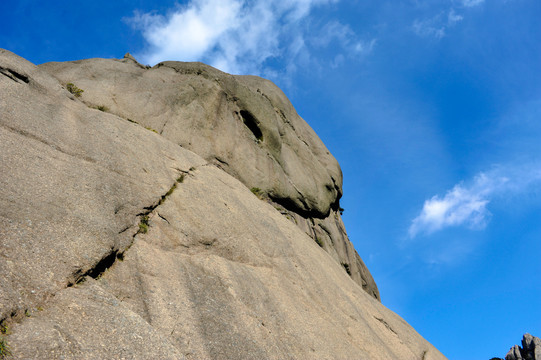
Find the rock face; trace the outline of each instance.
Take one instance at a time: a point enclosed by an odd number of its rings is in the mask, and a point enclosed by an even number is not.
[[[93,59],[71,62],[42,64],[40,68],[55,76],[62,84],[73,83],[85,91],[81,98],[88,106],[108,108],[108,112],[136,122],[147,128],[152,129],[168,140],[194,152],[239,180],[249,188],[257,191],[259,196],[271,200],[279,211],[297,224],[347,270],[353,279],[378,300],[378,289],[370,273],[349,240],[339,214],[339,200],[342,194],[342,173],[337,162],[314,132],[298,114],[281,90],[268,80],[253,76],[233,76],[201,63],[163,62],[150,69],[138,64],[128,53],[123,60]]]
[[[522,347],[517,345],[513,346],[507,354],[504,360],[541,360],[541,339],[537,337],[533,336],[529,334],[524,334],[522,341]]]
[[[377,287],[347,239],[337,208],[342,189],[339,166],[311,130],[296,114],[286,98],[271,83],[253,77],[232,77],[200,64],[165,63],[148,70],[128,57],[123,60],[96,59],[64,64],[46,64],[38,67],[5,50],[0,50],[0,303],[1,344],[8,347],[14,359],[226,359],[341,358],[364,359],[445,359],[440,353],[403,320],[378,302]],[[357,278],[348,276],[340,262],[349,259],[349,272],[357,271]],[[84,90],[82,94],[65,90],[68,82]],[[314,241],[321,238],[324,250]]]

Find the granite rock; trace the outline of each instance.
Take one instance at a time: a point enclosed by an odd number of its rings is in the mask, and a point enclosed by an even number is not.
[[[505,360],[541,360],[541,339],[527,333],[523,335],[522,344],[522,348],[518,345],[514,345],[510,350],[505,357]]]
[[[150,68],[141,65],[127,53],[123,60],[107,59],[89,59],[80,61],[42,64],[38,67],[57,77],[62,84],[73,83],[85,91],[80,99],[92,107],[98,107],[155,131],[168,140],[194,152],[238,179],[250,189],[257,191],[259,196],[272,202],[289,213],[314,240],[325,243],[324,249],[329,252],[338,263],[346,266],[353,279],[377,299],[379,295],[376,283],[349,240],[340,219],[339,200],[342,195],[342,172],[337,162],[311,128],[297,113],[283,92],[270,81],[254,76],[232,76],[202,63],[164,62]]]
[[[324,251],[299,225],[278,210],[276,203],[261,200],[240,180],[224,171],[222,166],[120,115],[101,111],[85,98],[91,91],[80,81],[70,81],[86,92],[79,97],[66,90],[64,81],[8,51],[0,50],[0,274],[0,319],[2,343],[8,344],[14,359],[44,358],[49,359],[226,359],[307,359],[442,359],[446,358],[394,312],[389,310],[351,278],[332,253]],[[329,215],[312,225],[332,234],[343,226],[330,205]],[[151,72],[128,58],[116,62]],[[302,219],[320,219],[313,214]],[[334,219],[335,228],[325,222]],[[119,74],[111,70],[111,79]]]

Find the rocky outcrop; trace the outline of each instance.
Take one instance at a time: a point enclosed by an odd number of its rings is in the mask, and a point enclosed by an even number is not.
[[[17,359],[226,359],[340,358],[381,359],[445,359],[441,354],[400,318],[355,283],[331,254],[325,251],[297,224],[277,209],[278,205],[261,200],[242,182],[223,171],[219,165],[150,130],[142,120],[102,111],[113,105],[84,99],[93,91],[79,82],[69,80],[84,91],[82,97],[72,86],[72,94],[66,90],[66,83],[48,74],[47,66],[38,67],[7,51],[0,50],[0,274],[0,342]],[[329,204],[329,215],[318,224],[315,213],[302,218],[331,235],[343,226]],[[110,62],[141,69],[141,76],[163,77],[164,85],[177,71],[147,70],[128,59]],[[132,106],[142,111],[144,98],[135,96]],[[123,67],[109,71],[108,78],[121,77]],[[335,217],[336,229],[326,225],[323,220]],[[91,63],[80,62],[79,71],[84,71]],[[323,205],[325,196],[311,196]],[[286,209],[301,218],[301,211]],[[101,91],[108,92],[105,82]]]
[[[343,265],[352,278],[374,297],[379,300],[378,289],[370,273],[348,239],[339,214],[339,200],[342,194],[342,173],[337,162],[311,128],[297,113],[283,92],[270,81],[254,76],[233,76],[201,63],[163,62],[152,68],[141,66],[128,53],[122,60],[92,59],[70,62],[44,64],[39,67],[56,77],[64,84],[73,83],[85,91],[81,99],[90,106],[106,108],[109,112],[154,130],[165,138],[194,152],[238,179],[262,198],[268,199],[287,216],[292,219],[339,263]]]
[[[537,337],[533,336],[529,334],[524,334],[522,341],[522,348],[518,345],[513,346],[510,350],[505,357],[505,360],[541,360],[541,339]]]

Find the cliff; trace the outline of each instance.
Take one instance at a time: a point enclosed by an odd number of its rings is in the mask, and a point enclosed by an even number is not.
[[[0,50],[0,270],[0,321],[5,334],[1,336],[14,358],[145,358],[176,359],[231,358],[278,358],[439,359],[445,358],[398,316],[380,304],[378,290],[368,270],[349,242],[339,212],[342,178],[339,165],[313,131],[298,115],[283,93],[271,82],[252,76],[232,76],[198,63],[165,62],[148,69],[129,56],[121,60],[93,59],[36,66],[6,50]]]

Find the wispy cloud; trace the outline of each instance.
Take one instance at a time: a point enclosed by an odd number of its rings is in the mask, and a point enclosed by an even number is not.
[[[224,71],[235,73],[249,73],[260,74],[264,72],[268,61],[288,59],[289,70],[294,70],[296,62],[302,62],[310,58],[310,48],[316,35],[310,28],[311,13],[314,8],[334,3],[339,0],[294,0],[285,2],[277,0],[190,0],[187,5],[178,7],[166,16],[153,13],[136,13],[128,20],[141,31],[148,46],[139,56],[143,62],[151,64],[166,60],[203,61]],[[365,53],[371,50],[373,43],[360,41],[349,27],[341,25],[337,22],[330,22],[327,42],[334,41],[339,44],[340,50],[336,55],[342,55]]]
[[[375,44],[376,40],[372,39],[368,41],[363,40],[359,40],[354,32],[349,26],[336,21],[331,21],[322,28],[317,36],[311,38],[311,43],[319,47],[326,47],[333,43],[335,43],[353,55],[367,53],[371,52]]]
[[[463,20],[463,16],[461,15],[456,14],[454,10],[452,9],[451,9],[448,14],[447,19],[447,24],[450,26],[452,26],[458,22]]]
[[[485,0],[462,0],[461,2],[464,7],[474,7],[479,5],[483,3],[484,3]]]
[[[541,179],[541,168],[537,166],[528,166],[523,168],[505,169],[500,168],[486,173],[479,173],[470,183],[458,183],[442,197],[437,195],[425,201],[420,214],[413,220],[409,230],[409,237],[413,238],[420,234],[430,234],[448,227],[459,226],[465,226],[471,229],[484,229],[490,219],[491,214],[487,207],[493,197],[524,191],[533,183],[538,183]]]
[[[440,10],[436,15],[430,18],[422,19],[415,19],[412,25],[413,32],[422,37],[430,37],[440,39],[446,36],[448,30],[464,19],[464,15],[457,13],[453,7],[445,7],[444,10]],[[468,8],[473,8],[483,4],[485,0],[457,0],[453,6],[460,9],[464,12],[468,11]]]
[[[446,31],[457,23],[463,20],[463,16],[456,13],[454,9],[451,9],[447,12],[441,12],[433,17],[428,19],[422,20],[416,19],[413,23],[412,28],[414,32],[418,35],[422,37],[433,37],[437,39],[441,39],[446,35]]]

